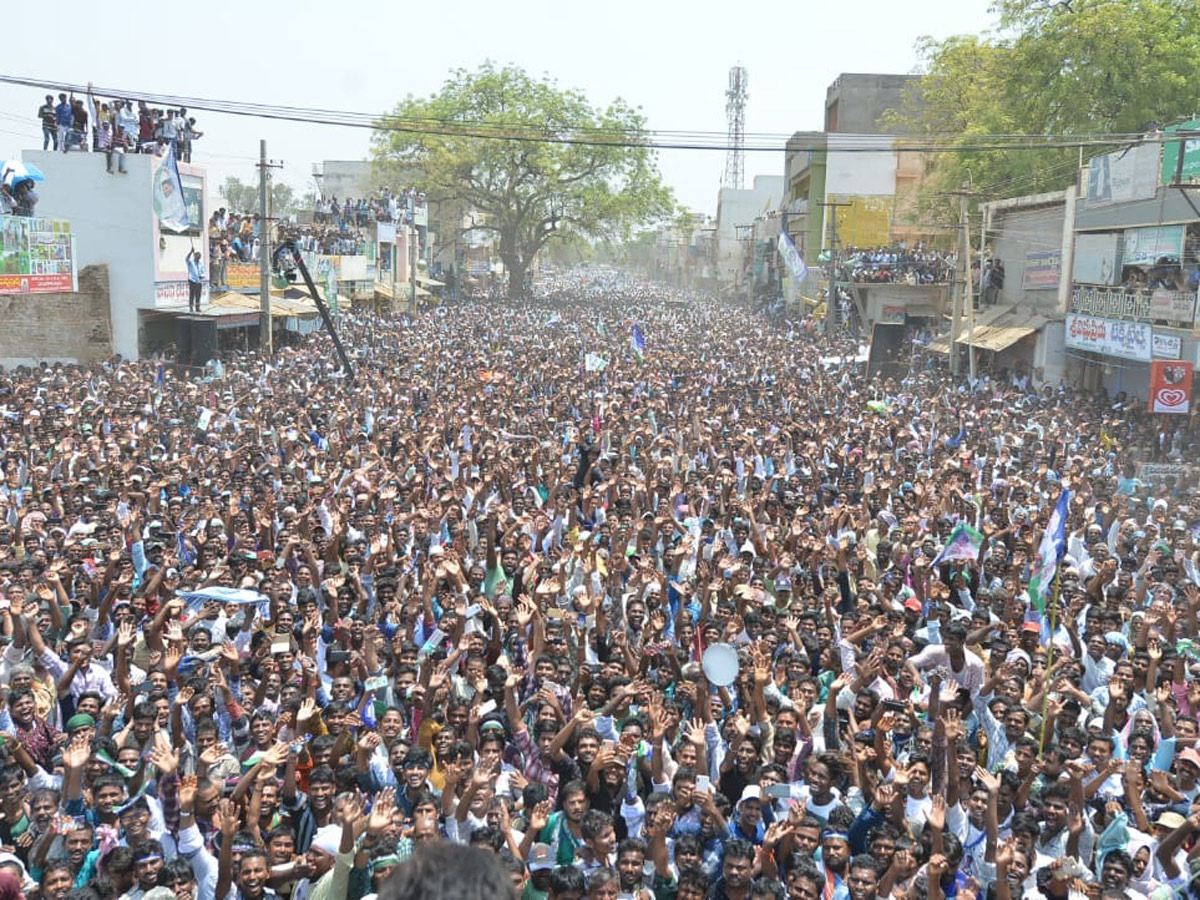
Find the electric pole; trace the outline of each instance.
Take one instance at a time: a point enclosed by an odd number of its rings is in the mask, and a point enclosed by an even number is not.
[[[269,358],[273,351],[273,338],[270,306],[271,228],[268,205],[269,189],[269,169],[274,168],[282,168],[282,164],[271,164],[267,158],[266,140],[260,140],[260,210],[259,245],[260,267],[260,348]]]
[[[954,286],[950,348],[950,363],[952,375],[956,377],[960,374],[961,363],[957,345],[961,332],[964,304],[967,310],[967,341],[970,379],[973,385],[976,375],[976,357],[973,343],[974,333],[974,303],[970,265],[969,212],[969,199],[982,195],[970,191],[970,181],[964,181],[960,191],[947,192],[947,196],[957,196],[960,202],[959,215],[958,257],[956,267],[956,282]]]
[[[831,333],[828,324],[832,316],[835,324],[837,320],[837,281],[839,265],[839,243],[837,235],[837,209],[851,206],[851,202],[822,201],[817,204],[824,208],[833,210],[830,215],[831,223],[830,254],[830,274],[826,313],[826,334]]]

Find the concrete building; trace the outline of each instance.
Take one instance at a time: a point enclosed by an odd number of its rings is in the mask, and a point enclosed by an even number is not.
[[[1063,345],[1063,321],[1070,280],[1063,277],[1064,260],[1070,261],[1075,204],[1075,191],[1068,190],[1008,199],[981,205],[986,246],[982,280],[977,267],[972,273],[973,307],[963,306],[955,348],[965,361],[974,353],[977,373],[1012,373],[1031,376],[1035,383],[1057,383],[1067,366]],[[929,344],[930,352],[946,355],[952,343],[949,331]]]
[[[785,299],[792,303],[802,296],[814,297],[819,289],[819,257],[834,247],[835,228],[839,253],[851,248],[901,244],[908,246],[930,241],[935,235],[916,223],[916,196],[925,168],[923,154],[906,149],[888,134],[887,113],[912,110],[919,102],[919,75],[841,74],[827,89],[823,131],[797,131],[785,145],[785,229],[811,270],[804,284],[791,284],[785,279]],[[933,314],[937,304],[921,303],[923,314]],[[894,298],[888,298],[887,306],[894,307]]]
[[[1070,276],[1064,299],[1065,321],[1064,341],[1069,364],[1068,376],[1086,387],[1148,399],[1151,363],[1156,360],[1178,360],[1200,368],[1200,341],[1196,337],[1197,287],[1200,282],[1200,219],[1193,204],[1197,195],[1171,186],[1179,178],[1186,182],[1200,175],[1200,143],[1188,141],[1181,161],[1179,143],[1150,141],[1124,150],[1092,158],[1080,173],[1075,211],[1072,255],[1064,258],[1063,271]],[[1182,123],[1184,129],[1200,126],[1200,122]]]
[[[842,73],[827,89],[825,104],[824,131],[830,133],[869,134],[883,133],[890,130],[885,118],[889,112],[911,110],[919,101],[920,76],[908,74],[880,74]]]
[[[179,162],[180,176],[192,227],[182,235],[161,228],[152,204],[153,177],[161,161],[152,155],[130,155],[126,157],[127,174],[107,174],[102,153],[61,153],[35,150],[23,152],[23,160],[39,167],[46,179],[37,186],[40,197],[37,215],[70,221],[76,243],[75,256],[79,270],[89,266],[107,266],[112,351],[133,359],[152,349],[153,338],[147,334],[147,324],[165,313],[170,317],[187,312],[187,253],[199,249],[207,271],[208,247],[206,223],[208,214],[207,176],[203,167]],[[161,337],[164,344],[178,340],[172,332]]]
[[[750,233],[756,218],[779,207],[783,197],[784,181],[782,176],[760,176],[754,177],[753,188],[746,189],[721,188],[718,195],[718,208],[716,220],[714,265],[716,277],[722,285],[742,287],[750,268],[750,246],[752,238]]]

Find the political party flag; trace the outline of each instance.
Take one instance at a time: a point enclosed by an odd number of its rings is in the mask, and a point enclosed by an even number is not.
[[[1065,551],[1066,539],[1066,527],[1071,492],[1064,488],[1060,494],[1055,508],[1051,515],[1033,564],[1028,592],[1032,604],[1039,612],[1044,613],[1046,600],[1050,594],[1058,563]]]
[[[781,232],[778,239],[778,253],[795,280],[802,281],[806,278],[808,271],[805,263],[791,239],[785,232]]]
[[[598,336],[603,339],[608,339],[608,330],[599,313],[598,312],[595,329]]]
[[[966,521],[958,523],[952,531],[945,545],[930,566],[935,567],[940,564],[958,560],[977,560],[983,540],[983,535]]]
[[[639,324],[634,322],[631,329],[631,346],[635,356],[640,363],[643,359],[644,352],[646,347],[644,336]]]
[[[171,231],[184,232],[190,228],[189,218],[181,180],[172,144],[168,144],[167,152],[154,177],[153,205],[161,225]]]
[[[163,390],[165,386],[165,364],[160,363],[157,368],[155,379],[155,386],[157,390]]]
[[[585,358],[585,371],[590,372],[601,372],[605,370],[608,364],[606,360],[596,352],[588,352]]]

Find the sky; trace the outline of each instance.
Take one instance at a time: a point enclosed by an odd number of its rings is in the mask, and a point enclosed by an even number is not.
[[[405,96],[434,94],[454,68],[474,69],[485,60],[518,64],[534,75],[548,74],[602,106],[617,96],[642,109],[652,129],[726,132],[725,94],[730,66],[743,65],[748,71],[747,133],[785,134],[822,128],[826,87],[842,72],[907,73],[917,67],[916,39],[982,32],[992,24],[987,0],[927,0],[903,5],[890,0],[713,2],[709,0],[613,0],[601,5],[528,0],[401,3],[299,0],[286,5],[215,0],[199,5],[129,0],[104,13],[91,0],[62,0],[54,8],[53,40],[8,41],[0,75],[108,87],[136,97],[140,92],[374,113],[387,110]],[[259,140],[267,139],[269,157],[285,164],[278,174],[300,193],[313,190],[312,167],[327,159],[363,159],[369,155],[369,131],[196,112],[197,127],[206,134],[196,145],[193,161],[208,166],[210,185],[220,185],[228,175],[255,182]],[[680,204],[713,215],[725,162],[725,152],[669,150],[659,154],[660,170]],[[35,112],[45,91],[0,83],[0,158],[18,156],[21,149],[42,146]],[[777,153],[747,153],[746,186],[756,174],[783,175],[782,139]]]

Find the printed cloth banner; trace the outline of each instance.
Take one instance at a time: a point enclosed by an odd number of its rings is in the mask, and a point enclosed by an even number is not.
[[[186,201],[175,157],[173,144],[168,143],[167,152],[155,175],[153,200],[156,213],[162,226],[172,231],[181,233],[189,230],[190,224]]]
[[[1187,414],[1190,408],[1191,390],[1193,378],[1193,367],[1190,362],[1170,361],[1153,361],[1151,365],[1150,409],[1151,413],[1171,414]]]
[[[807,275],[807,266],[787,233],[781,232],[778,239],[778,249],[781,257],[794,279],[799,282],[803,281]]]
[[[958,560],[975,561],[978,557],[984,535],[966,522],[960,522],[952,531],[946,544],[931,565],[931,568],[943,563]]]

